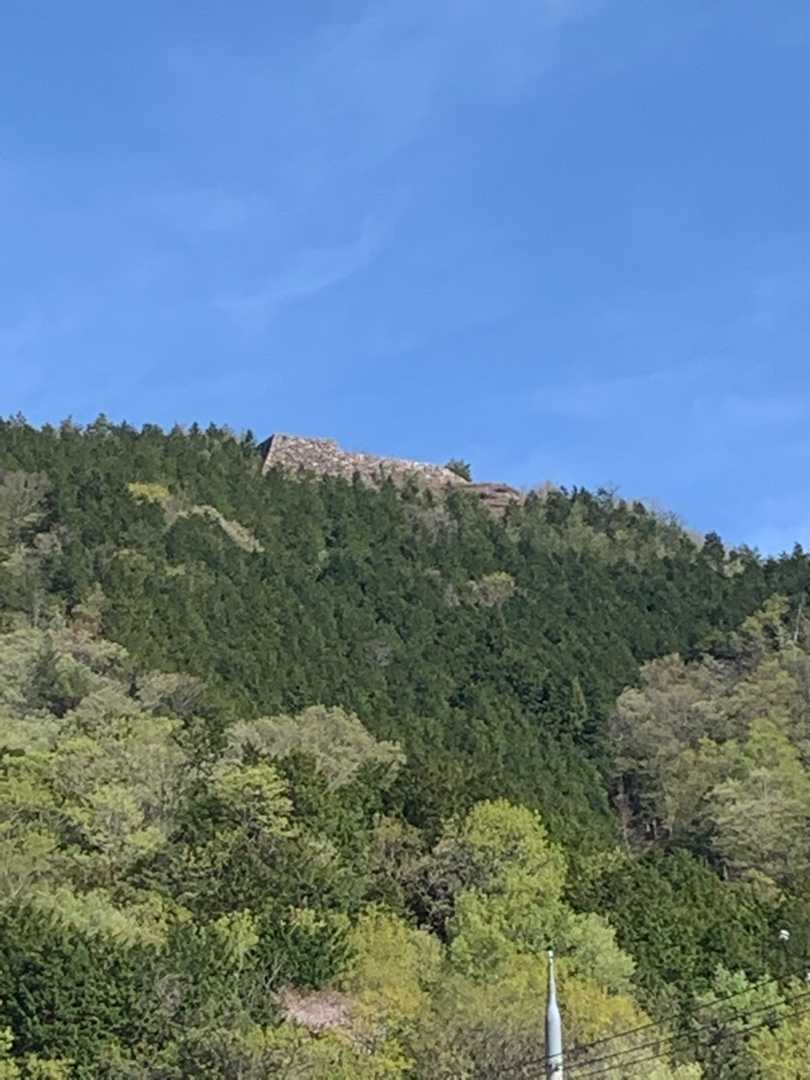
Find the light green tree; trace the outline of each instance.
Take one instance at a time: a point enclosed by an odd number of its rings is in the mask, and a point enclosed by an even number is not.
[[[254,765],[243,765],[230,761],[224,761],[217,764],[212,773],[212,790],[233,824],[240,826],[255,838],[268,839],[288,834],[289,828],[288,821],[291,804],[286,792],[286,783],[268,762],[260,762]]]
[[[283,715],[236,723],[228,730],[230,756],[242,757],[248,749],[275,759],[297,752],[311,756],[332,787],[339,787],[351,781],[364,765],[373,764],[384,766],[394,772],[406,759],[397,744],[376,740],[366,729],[356,715],[337,707],[329,708],[320,705],[312,706],[293,716]]]
[[[779,987],[774,981],[753,984],[743,972],[731,972],[721,966],[716,972],[711,990],[695,999],[697,1008],[692,1012],[692,1022],[696,1029],[695,1040],[708,1077],[718,1080],[758,1080],[759,1074],[747,1030],[753,1025],[776,1024],[788,1011]]]
[[[805,1080],[810,1074],[810,1015],[806,1014],[784,1021],[773,1029],[760,1032],[753,1036],[750,1043],[750,1053],[761,1080]]]
[[[409,926],[402,920],[380,909],[371,909],[361,916],[353,928],[349,938],[354,957],[353,963],[341,982],[343,989],[358,996],[363,1007],[376,1013],[391,1014],[400,1018],[414,1017],[426,1009],[430,995],[440,980],[444,960],[440,943],[429,933]]]
[[[710,796],[711,810],[716,826],[715,847],[734,871],[744,875],[759,874],[780,885],[803,878],[810,867],[810,776],[802,765],[797,751],[771,720],[755,720],[751,726],[751,735],[744,748],[745,771],[740,775],[730,777],[715,787]]]

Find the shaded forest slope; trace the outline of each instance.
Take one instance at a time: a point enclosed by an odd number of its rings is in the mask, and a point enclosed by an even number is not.
[[[379,737],[400,740],[410,759],[402,793],[420,825],[496,793],[542,809],[551,827],[566,837],[581,824],[586,834],[612,828],[602,774],[609,760],[605,721],[621,689],[637,680],[640,662],[671,652],[692,653],[743,620],[773,592],[802,596],[810,579],[810,561],[803,554],[765,562],[746,550],[727,553],[713,536],[701,548],[674,523],[609,495],[578,490],[533,496],[498,522],[460,493],[441,498],[415,484],[378,490],[328,477],[303,482],[274,469],[263,476],[253,437],[237,439],[225,431],[135,429],[99,422],[82,431],[71,427],[37,430],[16,421],[0,426],[0,468],[45,477],[25,584],[6,575],[5,590],[28,589],[22,601],[33,609],[44,596],[70,610],[100,587],[103,633],[124,645],[144,666],[199,675],[214,693],[224,716],[290,712],[314,703],[348,707]]]

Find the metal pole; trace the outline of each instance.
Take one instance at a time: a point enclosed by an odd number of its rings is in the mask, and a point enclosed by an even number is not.
[[[563,1080],[564,1074],[564,1060],[562,1026],[560,1013],[557,1002],[553,950],[548,950],[548,993],[545,1028],[546,1036],[546,1074],[547,1080]]]

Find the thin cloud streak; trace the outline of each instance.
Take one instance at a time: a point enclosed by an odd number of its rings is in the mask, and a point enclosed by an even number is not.
[[[673,391],[682,394],[695,384],[700,374],[699,365],[682,365],[676,368],[657,370],[602,380],[587,379],[539,388],[532,397],[536,411],[574,420],[606,420],[636,413],[652,399],[658,398],[670,400]]]
[[[232,232],[245,226],[259,209],[263,209],[258,199],[242,197],[221,188],[190,187],[185,189],[155,191],[133,200],[131,209],[136,215],[194,236],[205,236]]]
[[[198,318],[211,309],[227,314],[236,329],[255,333],[266,328],[283,309],[314,298],[360,272],[381,254],[385,231],[369,216],[358,237],[344,245],[319,247],[316,240],[327,206],[348,207],[357,221],[380,193],[375,188],[364,206],[351,204],[373,170],[435,128],[458,103],[519,94],[546,69],[546,55],[562,25],[582,11],[582,0],[510,0],[496,12],[483,0],[440,3],[418,0],[406,9],[389,0],[356,18],[328,24],[288,60],[289,70],[269,68],[264,57],[228,54],[220,42],[168,47],[163,58],[172,83],[167,114],[185,136],[204,115],[203,135],[240,154],[253,154],[265,129],[284,133],[268,170],[262,173],[262,154],[257,154],[255,173],[264,177],[260,188],[224,181],[176,188],[140,177],[134,190],[112,190],[90,206],[63,207],[51,212],[50,233],[62,236],[65,248],[79,236],[96,238],[69,267],[71,289],[104,293],[109,309],[131,308],[130,289],[136,288],[143,302],[160,309],[170,295],[174,305],[191,288],[199,305]],[[261,280],[261,260],[247,271],[251,251],[238,270],[233,257],[234,236],[249,232],[277,252],[283,269]],[[0,188],[19,180],[20,170],[0,161]],[[397,201],[403,190],[390,191],[390,179],[384,197]],[[42,215],[34,200],[25,213]],[[218,74],[215,89],[210,78],[214,66]]]
[[[742,394],[741,393],[702,397],[695,403],[694,412],[704,419],[723,419],[726,423],[731,422],[735,425],[744,427],[785,426],[805,420],[810,412],[810,400],[795,395]]]
[[[367,219],[358,238],[346,244],[328,248],[309,248],[299,251],[286,268],[266,281],[260,288],[237,295],[224,296],[217,299],[216,306],[233,318],[238,325],[247,330],[260,330],[265,328],[283,307],[310,299],[348,279],[371,264],[379,255],[383,247],[384,231],[374,221]]]
[[[799,395],[762,393],[758,390],[727,392],[719,388],[704,388],[711,373],[699,363],[603,380],[587,380],[543,388],[534,394],[534,403],[536,410],[570,420],[597,421],[656,411],[656,402],[670,415],[674,399],[683,403],[683,421],[702,424],[721,419],[734,427],[786,426],[805,420],[810,414],[810,399]]]
[[[311,186],[313,164],[332,185],[338,175],[378,165],[422,136],[456,104],[488,100],[514,100],[547,71],[564,27],[592,12],[599,0],[509,0],[496,9],[485,0],[414,0],[409,6],[385,0],[352,19],[333,20],[318,31],[308,49],[296,49],[288,69],[268,66],[263,58],[224,53],[220,43],[178,44],[164,56],[178,122],[199,113],[199,101],[211,93],[211,66],[217,68],[216,107],[206,118],[206,135],[218,127],[224,144],[273,128],[284,131],[284,160],[278,172],[293,175],[304,171]]]

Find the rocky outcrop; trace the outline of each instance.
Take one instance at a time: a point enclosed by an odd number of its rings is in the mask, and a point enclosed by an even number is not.
[[[468,485],[467,490],[474,495],[492,512],[499,516],[503,516],[510,506],[523,503],[524,497],[522,493],[516,489],[503,483],[495,482],[491,483],[472,483]]]
[[[335,476],[350,480],[356,476],[373,486],[387,480],[400,484],[413,480],[436,491],[465,491],[476,497],[495,514],[502,516],[508,507],[523,501],[523,496],[515,489],[501,483],[471,483],[447,468],[433,464],[348,451],[341,448],[335,440],[324,438],[309,438],[280,433],[271,436],[259,447],[263,461],[263,472],[276,468],[295,474],[321,476]]]

